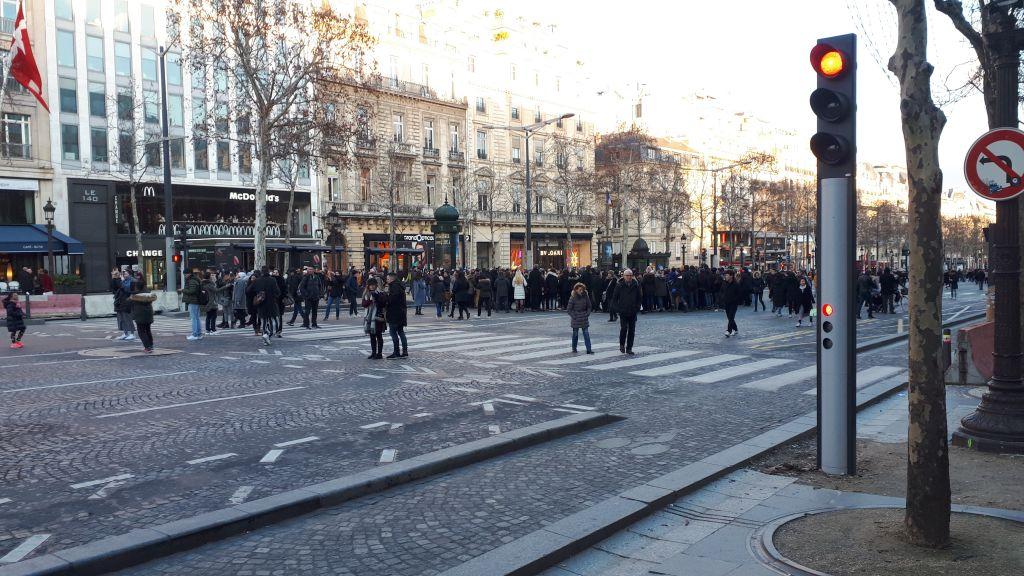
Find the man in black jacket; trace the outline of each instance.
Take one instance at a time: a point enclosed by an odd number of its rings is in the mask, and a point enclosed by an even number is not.
[[[298,295],[298,289],[299,285],[303,279],[303,277],[299,269],[293,268],[287,276],[287,293],[291,298],[293,302],[293,314],[291,318],[287,323],[289,326],[293,326],[297,317],[304,314],[302,308],[301,300]]]
[[[642,291],[640,285],[636,280],[632,271],[628,268],[623,271],[623,276],[615,286],[614,294],[613,311],[618,314],[620,322],[620,331],[619,335],[620,351],[630,355],[634,354],[632,350],[634,339],[637,316],[640,311],[642,299]]]
[[[387,303],[385,311],[385,317],[393,343],[393,353],[386,358],[391,359],[404,358],[408,356],[408,348],[406,336],[404,329],[407,323],[407,307],[406,292],[404,286],[398,279],[394,272],[389,272],[387,276]]]
[[[728,321],[727,330],[725,334],[727,338],[738,333],[738,327],[735,321],[735,315],[742,298],[742,289],[734,277],[734,273],[730,270],[726,270],[723,275],[723,281],[720,294],[718,300],[718,304],[725,309]]]
[[[310,322],[312,322],[312,328],[319,328],[317,323],[318,313],[318,305],[322,295],[321,284],[318,277],[311,268],[306,268],[305,272],[299,284],[298,290],[298,294],[303,300],[303,309],[302,309],[303,321],[302,328],[311,329]]]

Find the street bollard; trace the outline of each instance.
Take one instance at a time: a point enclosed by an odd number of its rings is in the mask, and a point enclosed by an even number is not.
[[[943,369],[945,373],[951,365],[952,354],[951,337],[951,330],[948,328],[944,328],[942,332]]]
[[[25,319],[32,319],[31,312],[31,295],[29,292],[25,292]]]
[[[86,298],[84,293],[82,293],[80,301],[81,304],[80,309],[80,321],[87,321],[88,317],[86,309]]]
[[[899,318],[897,324],[897,335],[902,335],[904,331],[904,323],[902,318]]]

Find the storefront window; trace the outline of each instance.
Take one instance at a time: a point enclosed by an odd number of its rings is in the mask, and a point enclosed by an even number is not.
[[[25,224],[29,224],[34,223],[34,192],[30,191],[6,190],[0,191],[0,225]]]

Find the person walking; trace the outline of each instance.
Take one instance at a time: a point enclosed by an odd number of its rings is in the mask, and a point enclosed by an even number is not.
[[[386,358],[391,359],[408,357],[408,347],[406,335],[404,329],[407,324],[407,307],[405,287],[393,271],[388,274],[387,299],[385,317],[393,344],[393,353]]]
[[[415,310],[415,315],[423,315],[422,310],[428,299],[429,293],[429,288],[425,279],[422,273],[418,271],[414,274],[412,285],[412,293]]]
[[[317,321],[318,317],[318,307],[322,294],[322,286],[317,276],[311,268],[306,268],[303,276],[298,287],[297,294],[303,299],[302,308],[303,328],[308,329],[319,328]]]
[[[459,316],[459,320],[469,319],[471,315],[467,307],[471,297],[469,283],[463,271],[456,271],[455,279],[452,288],[454,303],[458,306]],[[453,309],[452,315],[455,313]],[[465,319],[463,316],[465,313]]]
[[[527,294],[527,281],[522,272],[521,268],[516,270],[515,275],[512,281],[513,294],[513,298],[515,302],[517,313],[523,313]]]
[[[800,296],[800,315],[796,327],[801,327],[804,318],[809,316],[815,301],[813,294],[813,290],[810,285],[807,279],[802,277],[799,282]],[[809,318],[809,325],[813,324],[813,318]]]
[[[326,278],[327,304],[326,302],[324,321],[328,320],[332,306],[335,310],[336,320],[340,319],[340,315],[341,305],[345,289],[344,281],[339,273],[335,271],[328,271]]]
[[[572,330],[572,344],[571,349],[573,353],[577,353],[577,349],[579,332],[582,331],[587,354],[593,354],[589,332],[589,317],[592,311],[592,301],[584,283],[577,283],[573,288],[572,292],[566,304],[566,309],[570,319],[570,326]]]
[[[949,279],[950,299],[956,299],[958,290],[959,282],[959,273],[956,271],[951,271],[949,274]]]
[[[383,334],[386,324],[386,311],[388,300],[386,295],[379,288],[377,279],[371,276],[366,282],[361,305],[366,309],[364,320],[364,332],[369,336],[371,347],[371,353],[367,359],[383,359]]]
[[[758,305],[760,305],[762,311],[766,311],[766,307],[764,297],[765,282],[760,271],[754,271],[752,277],[750,285],[751,286],[753,306],[755,313],[758,309]]]
[[[614,295],[617,284],[617,279],[612,271],[607,272],[606,285],[604,292],[605,306],[605,310],[609,312],[609,318],[608,322],[614,322],[618,319],[614,305]]]
[[[247,275],[243,272],[239,272],[235,279],[231,297],[231,303],[233,311],[233,315],[230,324],[230,328],[234,329],[237,323],[238,328],[244,328],[246,325],[247,300],[246,295]]]
[[[357,304],[359,300],[359,293],[360,289],[358,276],[355,267],[351,267],[348,275],[345,280],[345,294],[349,301],[349,315],[353,316],[357,314]]]
[[[865,268],[857,280],[858,300],[857,319],[861,319],[861,308],[866,307],[868,314],[868,318],[874,318],[873,313],[873,307],[871,302],[872,294],[875,288],[875,284]]]
[[[442,273],[439,271],[433,274],[430,285],[430,299],[434,302],[436,318],[441,318],[443,314],[445,303],[445,296],[447,289],[447,284]]]
[[[119,276],[112,279],[111,286],[114,302],[114,309],[117,316],[118,326],[122,334],[117,340],[135,340],[135,327],[132,318],[132,303],[130,299],[132,292],[132,279],[127,271],[122,271]]]
[[[151,327],[154,320],[153,302],[157,299],[156,294],[139,292],[131,295],[130,299],[133,305],[132,312],[133,320],[137,328],[139,338],[144,348],[144,352],[149,353],[153,351],[154,342]]]
[[[620,352],[632,355],[634,354],[632,350],[634,341],[637,316],[641,309],[642,299],[641,288],[631,269],[627,268],[623,272],[622,278],[617,282],[614,292],[613,311],[618,315],[620,323],[620,331],[619,336]]]
[[[278,305],[280,290],[276,280],[270,275],[268,267],[264,266],[259,272],[257,277],[247,289],[247,293],[251,294],[258,318],[257,330],[265,345],[270,346],[271,338],[277,332],[278,310]]]
[[[490,279],[486,274],[481,272],[478,277],[476,286],[478,298],[477,301],[477,315],[479,318],[482,309],[486,309],[488,318],[491,316],[492,308],[492,283]]]
[[[495,300],[495,309],[500,312],[502,311],[506,313],[510,313],[510,298],[512,291],[512,285],[507,271],[499,270],[493,284]]]
[[[298,293],[300,283],[304,280],[304,275],[296,268],[288,273],[286,281],[288,293],[293,303],[293,315],[286,325],[293,326],[297,317],[301,315],[304,319],[304,323],[308,324],[302,306],[302,301]]]
[[[725,334],[727,338],[732,336],[738,334],[738,327],[735,321],[735,316],[739,305],[742,299],[742,289],[736,280],[732,270],[726,270],[723,275],[723,281],[717,301],[720,307],[725,310],[728,322]]]
[[[17,292],[9,292],[3,299],[3,303],[6,315],[6,325],[10,335],[10,349],[19,349],[23,348],[22,339],[26,330],[23,311],[19,305],[19,296]]]

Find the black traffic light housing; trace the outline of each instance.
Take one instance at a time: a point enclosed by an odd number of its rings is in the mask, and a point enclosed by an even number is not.
[[[811,52],[811,64],[817,74],[817,89],[810,95],[810,105],[817,118],[817,132],[810,140],[811,151],[818,160],[818,178],[855,177],[856,169],[856,49],[855,35],[849,34],[819,40]]]

